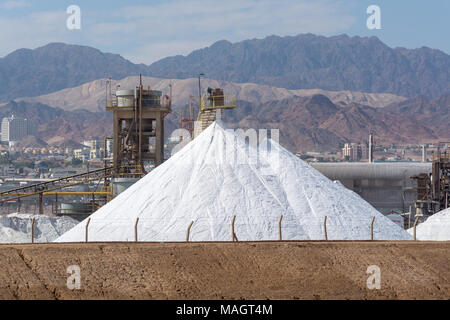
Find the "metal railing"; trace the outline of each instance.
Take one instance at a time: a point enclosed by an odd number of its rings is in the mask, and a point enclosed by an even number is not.
[[[143,97],[142,102],[143,107],[167,108],[171,109],[171,101],[169,97],[165,95],[164,96],[156,98],[147,98]],[[120,108],[119,104],[119,100],[118,97],[113,95],[106,100],[106,107],[109,108],[114,108],[118,107]],[[133,107],[133,105],[129,105],[128,107]]]
[[[144,173],[142,169],[142,166],[138,165],[126,165],[119,167],[119,168],[116,173],[116,176],[124,177],[131,176],[142,176]]]
[[[203,96],[201,99],[201,111],[207,110],[224,109],[232,109],[236,107],[236,95],[222,95],[220,96]]]

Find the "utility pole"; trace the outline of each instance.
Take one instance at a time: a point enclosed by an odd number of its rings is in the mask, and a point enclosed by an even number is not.
[[[200,80],[201,82],[201,77],[204,76],[204,73],[200,73],[198,76],[198,81],[199,97],[199,107],[201,104],[201,84]]]
[[[374,143],[373,134],[370,134],[369,137],[369,163],[372,163],[373,161],[373,155]]]

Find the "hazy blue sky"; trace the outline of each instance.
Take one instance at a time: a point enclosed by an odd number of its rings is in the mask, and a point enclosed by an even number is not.
[[[343,33],[362,36],[377,36],[384,42],[392,47],[400,46],[410,48],[426,46],[439,49],[450,54],[450,0],[314,0],[174,0],[170,1],[152,0],[107,1],[91,0],[52,1],[46,0],[0,0],[0,58],[18,48],[35,48],[51,42],[62,42],[92,46],[104,51],[120,54],[136,63],[149,63],[169,55],[187,54],[193,50],[210,45],[216,41],[224,39],[234,42],[252,38],[262,38],[269,35],[296,35],[302,33],[312,33],[330,36]],[[378,5],[381,9],[381,30],[370,30],[365,26],[368,15],[365,11],[369,5]],[[78,5],[81,10],[81,30],[67,30],[66,23],[68,16],[66,10],[69,5]]]

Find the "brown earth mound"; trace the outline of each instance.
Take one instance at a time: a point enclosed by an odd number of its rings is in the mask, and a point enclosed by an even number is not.
[[[320,299],[450,299],[450,242],[412,242],[265,242],[219,243],[107,243],[0,245],[0,298],[9,299]],[[69,265],[79,265],[81,272],[81,289],[69,290],[66,285],[69,275],[66,271]],[[366,283],[370,275],[366,273],[369,265],[377,265],[381,271],[381,289],[369,290]]]

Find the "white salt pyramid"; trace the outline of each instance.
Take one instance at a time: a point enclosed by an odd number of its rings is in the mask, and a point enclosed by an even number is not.
[[[438,212],[430,217],[424,222],[417,225],[416,228],[416,240],[443,241],[450,241],[450,208],[447,208]],[[407,230],[413,236],[413,227]]]
[[[328,215],[328,236],[329,240],[354,239],[370,239],[370,223],[372,216],[376,216],[375,229],[375,239],[411,239],[410,235],[389,220],[354,193],[331,181],[295,156],[274,143],[270,143],[272,150],[268,154],[263,150],[257,153],[256,149],[250,146],[232,130],[226,130],[221,123],[215,122],[195,139],[164,163],[152,171],[113,200],[91,215],[88,230],[89,241],[133,241],[135,237],[135,224],[138,217],[138,241],[185,241],[189,224],[193,221],[190,233],[190,241],[232,241],[231,221],[236,216],[234,229],[238,240],[277,240],[279,236],[278,222],[282,214],[282,240],[309,240],[324,239],[323,216]],[[55,240],[59,242],[70,242],[85,241],[86,220]],[[279,148],[279,163],[274,152]]]

